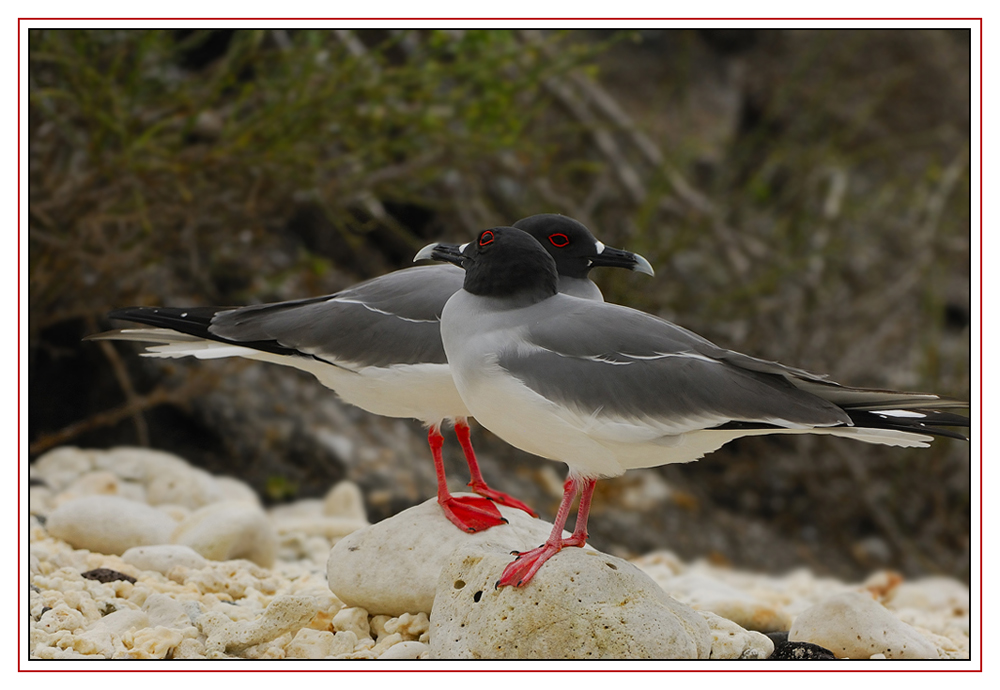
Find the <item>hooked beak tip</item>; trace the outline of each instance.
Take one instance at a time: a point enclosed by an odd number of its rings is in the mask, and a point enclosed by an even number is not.
[[[638,272],[644,273],[650,276],[654,276],[655,274],[653,267],[644,257],[638,254],[634,254],[635,261],[635,265],[632,270]]]
[[[417,262],[423,260],[433,260],[433,252],[437,247],[439,243],[431,243],[420,249],[413,259],[413,262]]]

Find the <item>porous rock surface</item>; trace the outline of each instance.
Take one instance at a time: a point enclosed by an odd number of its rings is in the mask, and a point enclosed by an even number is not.
[[[508,554],[514,550],[522,551],[537,547],[549,536],[553,525],[529,516],[523,511],[505,506],[497,506],[508,523],[472,535],[458,530],[447,520],[435,499],[430,499],[388,519],[357,531],[337,543],[329,554],[327,573],[330,588],[348,605],[362,607],[373,613],[395,615],[415,611],[431,612],[440,574],[456,548],[476,545],[494,547]],[[405,587],[396,586],[405,581]]]
[[[580,592],[586,590],[589,606],[601,595],[578,582],[554,583],[559,562],[615,563],[618,576],[605,564],[603,577],[620,577],[635,570],[604,554],[568,548],[549,562],[530,585],[520,590],[485,588],[477,603],[471,579],[458,592],[442,571],[461,553],[484,553],[496,561],[490,565],[492,581],[511,558],[507,551],[535,547],[547,537],[551,525],[501,506],[512,525],[473,535],[463,534],[445,520],[433,500],[420,507],[425,517],[416,523],[406,511],[357,536],[362,545],[374,535],[389,539],[403,520],[411,522],[409,536],[376,553],[379,557],[342,561],[396,574],[379,582],[393,597],[412,596],[415,602],[388,614],[346,604],[329,588],[326,575],[331,548],[368,526],[361,492],[352,483],[337,484],[324,499],[305,500],[263,511],[253,491],[239,480],[212,476],[169,454],[141,449],[84,450],[66,447],[42,456],[30,469],[29,650],[32,659],[396,659],[419,663],[437,649],[433,628],[446,626],[449,600],[463,592],[477,608],[485,596],[530,599],[533,589],[549,571],[549,596],[562,596],[569,608],[560,621],[576,617],[578,630],[586,629]],[[876,571],[862,584],[817,577],[803,568],[781,576],[740,572],[704,561],[684,562],[668,551],[658,551],[630,561],[649,578],[635,577],[637,590],[654,602],[662,595],[677,601],[667,607],[690,626],[690,605],[708,628],[708,659],[761,659],[770,654],[771,640],[759,633],[788,620],[794,634],[831,649],[838,658],[894,658],[897,649],[932,658],[969,659],[970,591],[962,582],[938,577],[907,581],[892,571]],[[228,504],[263,513],[275,544],[270,568],[243,558],[217,560],[170,540],[177,526],[206,507]],[[114,519],[82,521],[68,528],[56,512],[82,499],[112,514]],[[893,647],[836,645],[845,630],[862,639],[894,636]],[[150,529],[134,529],[123,506],[156,516]],[[461,627],[460,615],[473,616],[472,608],[453,613],[469,650],[486,644]],[[434,604],[439,576],[451,589]],[[694,654],[705,655],[705,638],[696,632]],[[417,532],[433,558],[418,553]],[[423,559],[427,568],[418,576],[415,559]],[[818,618],[827,628],[820,640]]]
[[[526,587],[493,587],[511,557],[508,551],[495,546],[472,546],[455,551],[440,576],[432,614],[430,657],[446,659],[605,659],[628,658],[667,659],[709,659],[712,639],[708,624],[696,611],[670,598],[656,583],[629,562],[595,551],[567,548],[551,558]]]

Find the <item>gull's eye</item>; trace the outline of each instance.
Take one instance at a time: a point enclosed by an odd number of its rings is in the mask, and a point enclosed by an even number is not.
[[[556,247],[561,248],[567,246],[570,242],[568,236],[562,233],[552,233],[548,238],[551,244]]]
[[[482,247],[492,243],[494,240],[494,234],[490,231],[484,231],[480,236],[478,244]]]

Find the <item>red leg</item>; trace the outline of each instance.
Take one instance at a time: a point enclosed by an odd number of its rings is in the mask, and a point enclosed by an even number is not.
[[[560,505],[552,532],[544,544],[537,548],[518,554],[514,561],[507,566],[496,586],[523,586],[528,583],[545,562],[565,547],[582,547],[587,541],[587,523],[592,497],[597,479],[578,479],[571,474],[564,485],[564,496]],[[577,493],[581,494],[574,532],[569,538],[564,539],[562,535],[572,502]]]
[[[535,512],[522,502],[505,493],[494,490],[487,485],[481,473],[470,438],[470,429],[468,423],[463,418],[457,418],[455,424],[455,433],[462,447],[470,470],[471,480],[468,485],[476,493],[486,497],[498,503],[524,511],[533,517],[538,517]]]
[[[437,425],[432,425],[428,432],[428,442],[433,455],[438,485],[438,501],[444,514],[451,522],[464,531],[471,532],[478,532],[507,522],[493,503],[485,498],[470,496],[453,497],[447,488],[442,455],[443,438]]]

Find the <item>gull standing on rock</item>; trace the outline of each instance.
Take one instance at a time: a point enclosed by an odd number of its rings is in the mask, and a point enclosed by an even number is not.
[[[966,439],[963,435],[941,427],[968,427],[969,418],[939,409],[968,407],[967,403],[928,394],[849,388],[808,372],[724,349],[685,329],[635,309],[560,294],[555,262],[535,238],[517,229],[501,227],[483,231],[457,255],[448,247],[421,252],[466,268],[464,286],[445,305],[441,323],[442,339],[455,383],[471,414],[485,427],[521,450],[568,464],[569,474],[551,535],[541,547],[520,554],[506,568],[496,586],[527,584],[543,563],[566,546],[583,546],[587,537],[587,519],[596,479],[621,475],[627,470],[695,460],[739,437],[769,434],[825,434],[892,446],[927,447],[932,434]],[[575,495],[581,494],[575,529],[568,539],[561,536]]]
[[[475,532],[506,522],[491,500],[536,515],[526,504],[485,484],[469,438],[468,411],[454,385],[440,337],[440,317],[447,300],[462,287],[465,273],[447,264],[402,269],[327,296],[237,308],[217,307],[132,307],[110,311],[110,318],[139,322],[156,328],[126,329],[97,334],[86,339],[126,340],[152,343],[142,355],[152,357],[213,359],[235,356],[289,366],[311,373],[345,401],[377,415],[416,419],[429,426],[428,441],[433,454],[438,484],[438,502],[449,520],[464,531]],[[584,225],[566,216],[540,213],[514,224],[535,236],[549,252],[558,268],[559,289],[584,299],[603,300],[600,291],[587,275],[596,266],[620,267],[653,275],[651,265],[640,255],[608,247],[596,239]],[[444,441],[439,429],[444,420],[452,420],[471,473],[470,488],[480,496],[453,496],[448,492],[441,452]],[[451,251],[458,256],[457,245],[435,244],[438,255]]]

